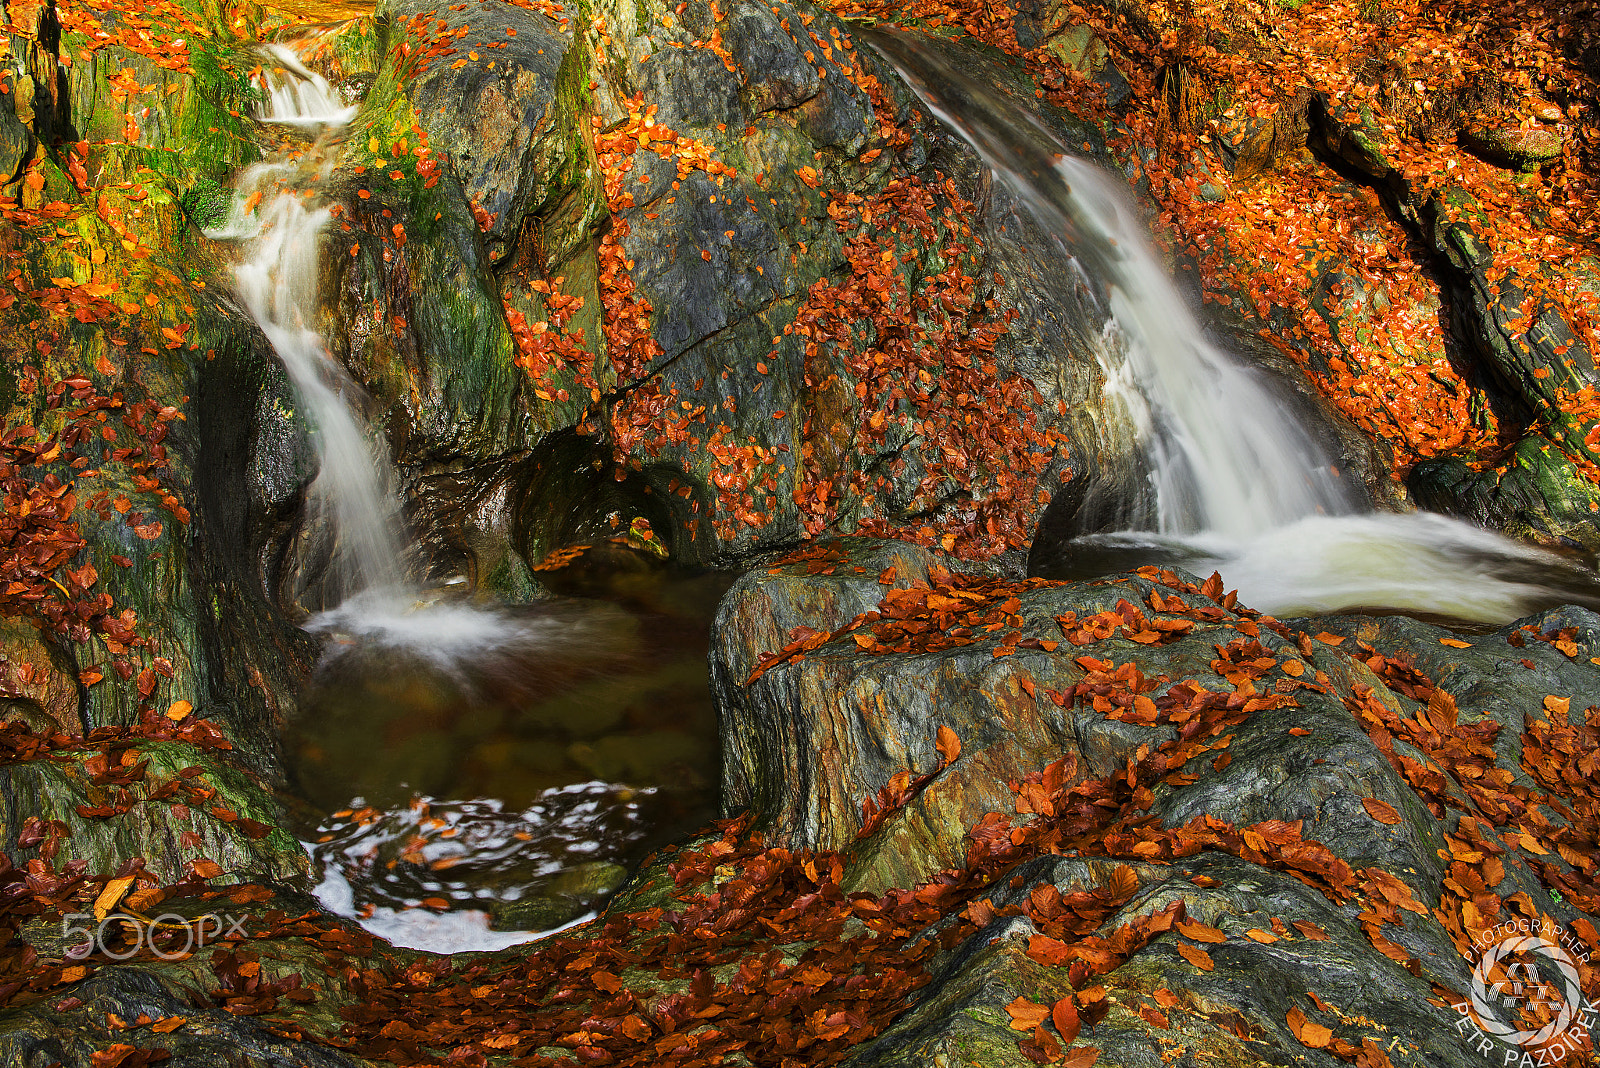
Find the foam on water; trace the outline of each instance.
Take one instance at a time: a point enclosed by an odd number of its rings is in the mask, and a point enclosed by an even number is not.
[[[592,912],[552,929],[541,931],[499,931],[491,929],[489,914],[481,910],[467,909],[438,913],[423,909],[397,909],[381,906],[371,908],[364,917],[356,908],[354,889],[337,864],[324,864],[322,880],[313,890],[313,896],[330,912],[353,920],[370,933],[394,946],[441,954],[496,951],[531,942],[580,926],[596,918],[597,914]],[[315,846],[302,842],[310,853]]]

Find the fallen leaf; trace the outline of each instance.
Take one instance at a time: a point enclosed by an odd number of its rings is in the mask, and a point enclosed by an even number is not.
[[[1402,818],[1396,810],[1386,803],[1375,798],[1362,798],[1362,804],[1369,816],[1376,821],[1385,825],[1395,825],[1402,822]]]
[[[1006,1010],[1010,1017],[1012,1029],[1020,1031],[1032,1031],[1050,1018],[1052,1011],[1049,1007],[1032,1002],[1019,995],[1013,1002],[1006,1006]]]
[[[94,915],[97,920],[103,920],[108,913],[116,906],[134,882],[135,877],[130,875],[110,880],[96,899],[93,906]]]
[[[1332,1033],[1330,1029],[1313,1021],[1308,1020],[1299,1008],[1295,1007],[1288,1011],[1287,1022],[1295,1036],[1302,1044],[1310,1048],[1325,1048],[1332,1039]]]
[[[1051,1019],[1060,1035],[1063,1043],[1070,1044],[1076,1037],[1082,1023],[1076,1006],[1070,996],[1059,999],[1051,1009]]]
[[[1226,941],[1226,935],[1220,930],[1205,924],[1194,922],[1178,922],[1176,927],[1180,934],[1196,941],[1212,944],[1219,944]]]
[[[1213,970],[1214,964],[1209,954],[1199,948],[1188,943],[1179,943],[1177,947],[1178,953],[1200,970],[1209,972]]]

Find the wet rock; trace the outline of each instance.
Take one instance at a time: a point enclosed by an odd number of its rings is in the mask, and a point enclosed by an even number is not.
[[[841,544],[830,576],[807,560],[748,575],[729,593],[713,650],[713,677],[728,720],[726,809],[750,807],[769,838],[792,847],[845,848],[854,859],[849,884],[866,890],[905,885],[963,861],[970,841],[957,831],[1016,802],[1002,784],[1063,756],[1067,783],[1098,778],[1140,759],[1170,733],[1071,700],[1072,688],[1085,672],[1131,661],[1159,697],[1174,685],[1217,686],[1217,656],[1231,643],[1258,642],[1268,673],[1252,681],[1254,709],[1229,720],[1215,750],[1185,765],[1179,781],[1154,785],[1148,811],[1162,827],[1215,819],[1239,827],[1287,820],[1366,877],[1389,872],[1421,905],[1382,931],[1394,960],[1360,926],[1359,904],[1311,889],[1286,874],[1208,851],[1158,866],[1131,860],[1138,892],[1098,933],[1182,901],[1187,915],[1219,931],[1203,958],[1178,954],[1182,937],[1158,936],[1101,979],[1111,1011],[1079,1040],[1100,1049],[1100,1064],[1157,1064],[1170,1040],[1221,1059],[1260,1064],[1319,1054],[1291,1026],[1297,1011],[1356,1047],[1371,1040],[1399,1063],[1471,1065],[1479,1055],[1453,1009],[1429,1002],[1432,989],[1468,990],[1473,964],[1435,911],[1450,854],[1444,835],[1469,833],[1458,812],[1425,804],[1350,711],[1370,694],[1402,717],[1422,716],[1427,703],[1391,689],[1368,665],[1372,649],[1416,667],[1457,698],[1463,726],[1487,717],[1501,725],[1495,745],[1501,767],[1518,769],[1529,723],[1551,717],[1548,693],[1579,704],[1600,702],[1600,676],[1587,661],[1600,639],[1600,617],[1579,608],[1558,609],[1489,635],[1461,640],[1442,628],[1403,618],[1292,621],[1317,639],[1238,613],[1187,588],[1181,599],[1211,619],[1162,637],[1061,640],[1072,628],[1057,621],[1160,604],[1182,576],[1141,573],[1088,584],[1013,584],[1010,618],[965,646],[932,652],[878,650],[872,620],[743,682],[769,646],[773,616],[827,633],[841,627],[838,590],[869,601],[873,592],[853,569],[888,564],[890,546]],[[935,961],[933,981],[884,1035],[852,1055],[851,1065],[1027,1064],[1008,1006],[1019,996],[1048,1007],[1070,993],[1065,974],[1027,953],[1037,929],[1005,908],[1029,903],[1042,881],[1065,893],[1108,885],[1116,860],[1085,856],[1024,861],[989,901],[997,918]],[[1525,893],[1560,924],[1584,918],[1509,859],[1500,895]],[[898,775],[914,784],[904,807],[864,835],[861,803]],[[939,570],[921,571],[952,602],[935,628],[958,635],[961,584],[942,585]],[[962,744],[950,766],[933,748],[939,726],[950,726]],[[1030,641],[1062,642],[1051,651]]]
[[[1010,808],[1009,780],[1063,756],[1084,779],[1107,776],[1141,744],[1153,745],[1160,731],[1107,719],[1091,709],[1060,707],[1048,694],[1069,692],[1084,670],[1063,652],[1017,647],[1019,639],[1057,640],[1056,618],[1071,613],[1082,619],[1112,610],[1121,600],[1144,605],[1159,586],[1140,576],[1080,585],[1043,583],[1019,592],[1009,625],[958,650],[896,657],[862,650],[851,637],[841,637],[744,686],[760,655],[782,645],[764,646],[773,617],[825,632],[844,625],[830,609],[808,610],[807,602],[838,585],[837,580],[806,580],[803,565],[789,565],[777,576],[753,572],[729,591],[715,630],[711,676],[724,714],[724,809],[754,809],[762,829],[792,847],[839,849],[849,846],[861,824],[860,805],[901,769],[916,777],[937,769],[936,736],[940,725],[961,724],[963,761],[939,775],[857,859],[864,886],[908,885],[965,857],[965,831],[986,813]],[[1319,694],[1307,694],[1289,711],[1259,712],[1236,731],[1229,768],[1174,794],[1162,808],[1174,823],[1208,813],[1252,823],[1267,819],[1306,820],[1307,836],[1337,844],[1353,861],[1395,863],[1436,881],[1439,869],[1429,847],[1377,842],[1356,821],[1347,832],[1338,822],[1354,815],[1337,797],[1379,796],[1397,806],[1408,803],[1406,792],[1342,705]],[[1195,627],[1183,640],[1142,650],[1137,661],[1147,675],[1204,682],[1217,645],[1234,639],[1228,623]],[[903,571],[904,558],[889,546],[865,543],[848,551],[850,561],[873,574],[899,560],[896,582],[927,582],[930,571]],[[1299,654],[1268,630],[1259,639],[1272,654],[1291,659]],[[850,581],[862,601],[871,599],[876,577]],[[1293,726],[1311,727],[1315,742],[1285,733]]]
[[[45,994],[14,999],[0,1014],[0,1056],[7,1064],[92,1066],[121,1051],[129,1059],[146,1049],[162,1064],[199,1067],[223,1063],[292,1064],[318,1068],[348,1068],[367,1063],[308,1036],[335,1034],[341,1025],[340,1010],[355,999],[339,984],[333,962],[357,953],[367,966],[404,965],[419,955],[385,946],[345,921],[319,917],[317,934],[332,935],[325,944],[311,938],[249,937],[273,931],[284,916],[316,914],[316,901],[298,892],[250,893],[238,901],[201,890],[166,897],[158,904],[163,923],[187,925],[187,932],[173,931],[173,942],[162,947],[169,960],[154,959],[147,951],[140,961],[120,965],[105,957],[91,958],[88,977]],[[37,953],[58,955],[65,946],[81,944],[82,935],[62,936],[62,921],[41,919],[22,928],[22,940]],[[276,989],[277,994],[224,1007],[227,996],[243,993],[249,979],[237,970],[252,961],[259,965],[258,985]],[[131,952],[115,935],[105,943],[116,954]],[[84,916],[69,921],[78,929],[85,927]],[[160,1031],[148,1027],[159,1020],[166,1024]],[[226,918],[220,931],[215,923],[219,914]],[[266,1018],[253,1013],[268,1007]],[[181,955],[185,943],[195,951]],[[107,931],[122,929],[115,920]]]
[[[1457,1028],[1458,1014],[1427,1002],[1428,985],[1371,947],[1345,913],[1291,877],[1225,856],[1203,854],[1167,867],[1140,865],[1140,892],[1105,929],[1182,901],[1187,915],[1226,934],[1221,945],[1201,945],[1213,966],[1203,971],[1176,952],[1182,938],[1159,937],[1102,980],[1112,1009],[1078,1040],[1101,1051],[1097,1064],[1133,1067],[1160,1064],[1175,1041],[1197,1058],[1244,1064],[1306,1063],[1334,1065],[1341,1062],[1300,1042],[1286,1021],[1295,1009],[1358,1047],[1364,1038],[1387,1050],[1396,1065],[1410,1063],[1471,1068],[1483,1057]],[[908,1068],[945,1061],[1022,1068],[1032,1062],[1021,1052],[1006,1006],[1019,996],[1047,1006],[1072,992],[1064,971],[1039,964],[1025,953],[1032,929],[1026,919],[997,919],[952,952],[911,1011],[845,1062],[855,1068]],[[1019,870],[1024,886],[1051,885],[1063,893],[1106,885],[1113,866],[1102,859],[1038,861]],[[1465,987],[1471,975],[1440,930],[1427,935],[1441,961],[1455,960],[1441,977]],[[1318,941],[1291,926],[1282,938],[1272,934],[1273,922],[1315,924],[1331,937]],[[998,896],[995,905],[1021,903],[1026,894],[1018,889]],[[1338,1007],[1338,1015],[1323,1012],[1312,997]],[[1246,930],[1267,936],[1267,942],[1246,935]]]
[[[495,63],[437,61],[405,90],[435,150],[447,154],[468,198],[491,219],[483,238],[491,262],[506,257],[518,241],[543,241],[539,253],[555,264],[568,258],[572,238],[582,236],[603,210],[593,152],[580,125],[587,119],[588,60],[566,16],[560,22],[538,11],[504,4],[458,12],[421,0],[405,0],[392,8],[397,18],[425,18],[448,34],[463,31],[455,52],[463,56],[476,47]],[[586,201],[564,233],[523,230],[530,216],[543,217],[568,197]]]
[[[304,852],[287,832],[276,827],[282,815],[259,780],[190,745],[173,742],[144,742],[115,752],[125,766],[146,765],[124,797],[117,786],[96,784],[97,773],[83,762],[91,753],[66,751],[60,759],[37,760],[0,766],[0,840],[13,863],[20,866],[45,847],[39,842],[25,848],[16,845],[25,823],[33,818],[54,826],[44,839],[56,841],[48,856],[57,868],[74,859],[86,861],[91,875],[111,875],[129,858],[143,858],[144,869],[163,884],[175,883],[190,875],[195,861],[211,861],[233,880],[304,878],[309,868]],[[205,803],[169,788],[163,802],[143,799],[175,782],[214,792]]]
[[[1500,127],[1478,126],[1463,130],[1462,141],[1467,148],[1487,160],[1520,171],[1535,171],[1542,165],[1561,156],[1563,142],[1561,136],[1554,131],[1543,129],[1524,129],[1516,127]]]
[[[627,881],[629,873],[626,867],[615,863],[595,862],[572,867],[551,879],[542,881],[536,892],[514,901],[504,900],[495,902],[491,908],[492,926],[498,930],[547,931],[572,921],[593,910]]]
[[[0,700],[5,702],[4,719],[23,719],[35,732],[46,733],[57,731],[75,735],[85,733],[80,709],[82,697],[73,662],[32,623],[20,620],[0,621]]]

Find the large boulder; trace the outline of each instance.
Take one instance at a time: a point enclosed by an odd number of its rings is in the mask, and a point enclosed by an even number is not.
[[[713,648],[713,678],[726,720],[724,804],[781,846],[844,851],[847,887],[876,892],[938,880],[994,851],[1013,850],[1022,862],[978,919],[979,932],[941,961],[915,1007],[850,1063],[911,1066],[961,1056],[985,1064],[1028,1063],[1016,1033],[1031,1001],[1050,1007],[1086,985],[1067,968],[1088,964],[1109,1005],[1090,1038],[1105,1063],[1143,1064],[1172,1039],[1223,1057],[1264,1061],[1379,1045],[1398,1063],[1475,1064],[1477,1035],[1450,1006],[1471,990],[1477,939],[1508,919],[1547,917],[1578,944],[1595,928],[1588,788],[1561,767],[1592,759],[1594,713],[1575,710],[1600,700],[1600,677],[1588,661],[1596,617],[1567,608],[1473,639],[1412,620],[1299,621],[1299,630],[1240,607],[1219,586],[1154,568],[1094,583],[986,580],[945,570],[950,563],[888,543],[831,542],[740,579],[722,605]],[[1059,933],[1062,916],[1049,886],[1079,913],[1078,942]],[[1058,858],[1026,859],[1029,843],[1060,833]],[[1050,940],[1112,948],[1113,965],[1053,944]],[[1165,925],[1161,911],[1181,902],[1188,924]]]

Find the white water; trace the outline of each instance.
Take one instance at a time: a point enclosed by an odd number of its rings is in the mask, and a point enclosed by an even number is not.
[[[1377,514],[1355,504],[1324,449],[1297,422],[1263,376],[1211,344],[1154,251],[1122,181],[1070,152],[1029,114],[949,66],[942,59],[901,35],[883,34],[872,38],[932,112],[970,143],[1020,204],[1057,235],[1077,274],[1100,281],[1108,321],[1098,358],[1106,373],[1107,391],[1138,429],[1156,499],[1154,530],[1085,536],[1065,546],[1138,551],[1207,571],[1214,565],[1249,606],[1276,615],[1382,608],[1485,622],[1504,622],[1563,601],[1596,598],[1595,576],[1561,557],[1461,521],[1431,513]],[[958,114],[939,97],[948,88],[973,105]]]
[[[273,346],[307,409],[322,466],[310,492],[334,518],[340,574],[348,590],[397,587],[404,581],[398,507],[388,488],[388,470],[349,402],[362,394],[312,325],[316,314],[320,232],[332,216],[318,201],[318,187],[333,167],[332,137],[354,116],[356,107],[343,104],[324,78],[307,69],[292,50],[279,44],[265,46],[284,70],[269,75],[269,101],[261,121],[321,132],[318,140],[299,156],[256,164],[241,175],[228,223],[207,236],[243,242],[245,251],[236,269],[236,291]]]
[[[1109,271],[1109,311],[1125,376],[1143,400],[1149,423],[1140,429],[1149,457],[1158,510],[1158,531],[1174,534],[1198,532],[1241,538],[1309,516],[1348,512],[1347,496],[1331,473],[1333,464],[1316,443],[1291,417],[1258,372],[1246,367],[1209,342],[1146,239],[1123,191],[1102,168],[1065,156],[1055,165],[1074,197],[1074,216],[1088,236],[1121,253],[1102,259]],[[1026,185],[1020,191],[1033,200],[1037,195]]]
[[[492,952],[542,939],[584,924],[596,918],[598,913],[590,912],[556,928],[540,931],[503,931],[492,929],[490,913],[480,909],[453,909],[442,914],[419,908],[397,909],[386,906],[376,906],[362,914],[355,904],[355,890],[338,865],[332,861],[324,863],[321,880],[311,893],[328,912],[353,920],[370,933],[394,946],[435,953]],[[302,842],[302,847],[314,857],[316,848],[313,844]]]

